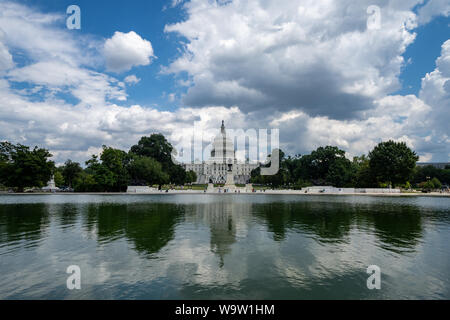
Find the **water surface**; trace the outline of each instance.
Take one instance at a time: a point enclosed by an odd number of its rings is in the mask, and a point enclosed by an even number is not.
[[[264,195],[200,195],[0,195],[0,299],[450,299],[450,198],[404,197]],[[66,288],[67,268],[70,264],[81,267],[82,289],[70,291]],[[378,265],[382,273],[382,290],[367,290],[368,265]]]

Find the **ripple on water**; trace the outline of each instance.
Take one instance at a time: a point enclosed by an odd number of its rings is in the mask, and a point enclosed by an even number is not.
[[[0,298],[97,298],[101,299],[166,298],[182,299],[213,298],[297,299],[304,298],[340,299],[397,298],[450,298],[450,253],[447,245],[450,241],[450,199],[362,197],[227,196],[221,197],[199,195],[195,197],[161,196],[62,196],[2,198],[0,209]],[[68,293],[65,287],[66,269],[69,264],[79,264],[87,278],[83,293]],[[381,293],[368,293],[366,268],[372,263],[382,266],[384,286]]]

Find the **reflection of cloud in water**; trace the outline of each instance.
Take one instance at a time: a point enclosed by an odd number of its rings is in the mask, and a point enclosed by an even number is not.
[[[1,288],[12,288],[0,297],[73,298],[246,298],[250,299],[279,298],[448,298],[450,294],[448,284],[450,265],[447,245],[450,241],[448,213],[433,218],[431,210],[423,214],[424,209],[419,206],[403,204],[401,199],[369,201],[364,197],[357,199],[358,203],[352,203],[349,198],[310,198],[278,197],[276,202],[269,197],[248,197],[244,196],[202,197],[197,198],[176,197],[175,203],[145,202],[71,204],[55,203],[45,205],[37,204],[33,210],[27,213],[24,205],[20,211],[24,220],[5,214],[5,206],[0,206],[0,265],[3,275],[0,281]],[[66,267],[72,264],[80,265],[82,272],[82,292],[69,292],[65,289]],[[366,289],[366,267],[372,264],[380,265],[382,273],[382,290],[377,293]],[[32,246],[24,248],[26,242]]]
[[[396,277],[405,277],[405,270],[414,269],[414,258],[399,260],[399,255],[412,254],[422,251],[421,240],[421,221],[414,219],[405,225],[397,226],[402,221],[412,216],[417,217],[417,212],[402,208],[403,215],[382,216],[375,213],[376,209],[371,205],[354,206],[346,211],[339,205],[328,206],[324,213],[322,204],[306,205],[302,203],[281,204],[270,209],[266,215],[257,210],[256,217],[266,217],[269,230],[280,235],[271,240],[255,234],[248,229],[254,226],[251,213],[255,211],[255,205],[250,203],[236,203],[224,201],[214,201],[210,203],[192,204],[186,205],[184,219],[186,224],[176,226],[173,241],[160,249],[155,258],[159,259],[158,263],[152,264],[151,273],[142,272],[141,276],[150,281],[161,279],[167,279],[182,291],[192,288],[205,292],[223,287],[237,291],[252,278],[252,269],[257,267],[251,257],[245,254],[246,237],[255,237],[253,252],[263,248],[265,252],[260,252],[260,261],[264,262],[269,271],[267,275],[297,288],[308,288],[318,283],[325,287],[329,285],[339,285],[339,279],[351,278],[355,280],[355,286],[361,294],[365,293],[366,267],[371,264],[380,264],[384,277],[397,284]],[[421,281],[423,290],[432,294],[443,291],[432,278],[427,282]],[[387,245],[400,248],[398,252],[386,250]],[[258,274],[254,281],[264,281],[264,275]],[[212,251],[219,261],[210,255]],[[390,285],[390,291],[396,291],[394,287]],[[209,247],[205,245],[209,237]],[[408,230],[419,231],[409,233]]]

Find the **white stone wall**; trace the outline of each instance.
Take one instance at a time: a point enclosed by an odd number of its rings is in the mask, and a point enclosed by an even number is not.
[[[379,194],[397,193],[401,193],[400,189],[394,189],[372,188],[362,188],[358,189],[352,188],[338,188],[330,186],[317,186],[313,187],[309,187],[302,189],[302,191],[306,191],[308,193],[334,193],[332,194],[339,193],[347,194],[356,193]]]
[[[127,191],[127,193],[148,193],[156,191],[158,189],[147,187],[149,186],[128,186]]]
[[[184,166],[186,171],[194,171],[197,175],[197,179],[196,183],[201,184],[209,183],[209,179],[211,179],[215,182],[221,180],[226,181],[226,177],[228,169],[228,165],[223,163],[206,163],[198,164],[192,163],[194,164],[185,164]],[[242,163],[234,163],[233,166],[233,173],[235,177],[235,182],[239,184],[243,184],[248,183],[251,175],[251,171],[255,169],[259,166],[258,164]]]

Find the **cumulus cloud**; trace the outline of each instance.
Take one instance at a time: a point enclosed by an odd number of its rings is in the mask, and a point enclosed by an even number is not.
[[[162,71],[176,74],[187,72],[193,83],[184,98],[184,103],[190,106],[223,105],[228,106],[239,105],[244,112],[254,112],[263,109],[275,109],[284,111],[301,110],[312,116],[327,116],[334,119],[346,119],[359,117],[360,112],[374,107],[374,101],[401,88],[398,79],[404,61],[402,56],[407,46],[415,40],[415,34],[411,31],[417,24],[416,15],[410,10],[421,1],[384,1],[381,7],[381,28],[374,30],[367,28],[367,9],[374,1],[316,1],[308,0],[280,2],[276,0],[258,1],[248,1],[238,0],[220,3],[215,1],[193,0],[185,5],[189,17],[184,21],[166,26],[165,31],[169,33],[177,33],[188,40],[182,55]]]
[[[150,41],[144,39],[133,31],[128,33],[116,32],[115,33],[112,38],[106,40],[104,46],[104,57],[105,55],[107,70],[115,72],[121,72],[129,70],[135,66],[142,66],[149,65],[154,57],[153,49]]]
[[[403,96],[386,96],[374,101],[375,108],[364,111],[361,119],[337,120],[326,117],[313,117],[301,111],[284,112],[276,114],[269,124],[274,127],[282,128],[281,133],[282,147],[292,153],[307,153],[319,146],[328,145],[335,145],[347,150],[349,157],[366,153],[378,143],[390,139],[406,142],[410,147],[417,151],[422,161],[447,161],[450,157],[450,138],[448,122],[450,124],[450,39],[442,45],[442,54],[436,61],[436,69],[426,75],[422,80],[422,88],[418,97],[413,95]]]
[[[125,83],[132,84],[141,80],[134,75],[127,76],[123,83],[114,78],[88,67],[97,63],[81,53],[80,48],[95,47],[98,43],[76,38],[74,34],[58,28],[54,23],[61,20],[59,16],[36,12],[25,6],[6,2],[0,2],[0,27],[6,31],[0,33],[1,74],[0,83],[0,139],[33,146],[38,145],[50,149],[57,163],[61,163],[69,158],[82,163],[92,155],[100,152],[103,144],[126,150],[142,136],[157,132],[163,133],[175,143],[189,131],[195,121],[203,128],[218,127],[222,119],[238,118],[235,114],[240,112],[234,108],[213,107],[202,110],[198,109],[183,108],[170,112],[137,105],[130,106],[120,105],[120,101],[126,100]],[[14,65],[12,49],[19,50],[29,59],[19,65]],[[57,38],[63,45],[52,41]],[[131,32],[127,37],[135,38]],[[141,59],[141,63],[146,63],[145,59]],[[30,21],[34,23],[32,28]]]
[[[5,71],[13,67],[14,63],[13,62],[12,56],[9,52],[7,47],[1,42],[1,31],[0,34],[0,75],[2,75],[4,71]]]
[[[183,4],[188,13],[188,20],[167,27],[166,32],[177,32],[188,39],[185,51],[163,71],[178,74],[186,71],[189,77],[178,82],[189,87],[184,99],[184,106],[172,111],[138,105],[127,106],[126,84],[136,84],[141,79],[131,74],[121,81],[98,70],[97,47],[105,54],[108,70],[118,72],[149,63],[154,56],[149,42],[133,32],[125,34],[118,32],[104,43],[75,35],[55,26],[61,19],[59,15],[38,13],[23,5],[0,1],[0,88],[0,139],[30,145],[39,145],[49,148],[59,164],[69,158],[83,163],[91,154],[100,152],[103,144],[126,150],[142,136],[157,132],[165,134],[174,145],[181,146],[185,137],[191,135],[193,124],[207,133],[204,140],[211,139],[224,119],[228,128],[280,128],[281,147],[290,153],[306,153],[321,145],[336,145],[348,151],[350,156],[366,153],[379,141],[389,139],[405,141],[425,159],[447,161],[449,156],[448,114],[450,85],[450,40],[444,44],[435,69],[424,77],[419,97],[388,95],[398,87],[398,75],[403,62],[401,54],[414,39],[413,27],[418,19],[410,10],[418,1],[385,1],[382,7],[382,29],[366,30],[366,11],[369,1],[301,1],[295,2],[256,1],[212,2],[195,0]],[[29,58],[23,63],[14,64],[14,53],[17,49]],[[176,96],[167,95],[168,100],[181,97],[178,91]]]
[[[420,23],[427,23],[433,19],[434,17],[443,15],[444,16],[448,17],[450,14],[450,2],[447,0],[430,0],[426,2],[424,6],[419,9],[419,19]]]
[[[282,147],[291,153],[306,153],[322,145],[336,145],[348,151],[350,156],[366,153],[379,142],[388,139],[404,141],[425,159],[448,161],[448,93],[450,83],[443,75],[448,68],[447,45],[443,46],[443,55],[437,61],[438,68],[424,79],[420,98],[413,96],[392,96],[400,88],[399,75],[405,63],[402,55],[415,38],[415,28],[438,15],[448,15],[448,1],[386,1],[379,3],[381,18],[380,28],[367,28],[367,9],[374,1],[317,1],[303,0],[286,2],[272,1],[213,1],[193,0],[184,6],[188,16],[184,21],[166,26],[165,32],[179,34],[187,42],[181,55],[162,71],[171,74],[188,74],[188,90],[182,101],[188,106],[201,108],[210,105],[239,106],[250,126],[280,128]],[[417,16],[412,10],[418,5],[422,5]]]
[[[130,84],[135,84],[139,83],[141,79],[140,79],[135,75],[132,75],[128,76],[124,79],[125,83]]]
[[[320,146],[329,145],[337,146],[347,151],[349,157],[364,154],[374,147],[377,143],[391,139],[405,142],[412,148],[419,151],[424,137],[428,132],[430,121],[426,120],[432,111],[431,107],[413,95],[407,96],[389,96],[375,102],[376,107],[366,113],[364,119],[342,120],[337,120],[324,117],[312,117],[302,112],[293,112],[281,114],[272,121],[271,125],[282,129],[280,133],[283,147],[291,153],[299,152],[304,154]]]
[[[53,99],[58,95],[68,95],[80,104],[92,105],[105,104],[109,99],[122,101],[126,100],[126,93],[119,85],[117,80],[104,74],[89,69],[98,63],[94,53],[97,42],[89,37],[78,37],[64,29],[58,28],[57,23],[63,21],[63,16],[52,14],[44,14],[33,10],[26,6],[4,1],[0,3],[0,31],[0,54],[2,58],[0,64],[0,70],[9,82],[23,84],[31,88],[20,92],[34,95],[44,100],[48,98]],[[15,67],[11,53],[16,50],[26,57],[26,63]]]
[[[0,36],[0,41],[4,42],[8,47],[25,52],[36,61],[48,59],[58,60],[71,65],[92,65],[96,63],[96,60],[92,43],[87,43],[85,38],[75,38],[65,29],[56,28],[56,24],[64,22],[65,17],[64,15],[49,13],[42,13],[23,5],[7,1],[0,1],[0,29],[3,36]]]
[[[106,103],[106,99],[115,99],[121,101],[127,100],[126,95],[123,89],[118,86],[117,80],[104,74],[78,67],[73,67],[65,63],[55,60],[51,61],[43,61],[12,70],[8,73],[9,80],[16,82],[25,82],[31,84],[44,86],[53,93],[62,92],[68,92],[81,103],[89,105],[102,105]]]
[[[419,97],[433,108],[433,112],[429,116],[429,120],[433,122],[429,129],[440,138],[423,146],[430,152],[436,154],[441,154],[440,159],[447,161],[450,157],[450,134],[449,130],[450,116],[450,40],[447,40],[442,46],[442,51],[441,55],[436,62],[436,69],[425,76],[422,80],[422,86]]]
[[[215,134],[222,119],[238,119],[238,116],[244,117],[237,109],[220,107],[214,107],[201,109],[183,108],[171,112],[158,110],[153,108],[136,105],[129,107],[114,104],[82,105],[74,106],[63,101],[49,98],[42,102],[38,102],[18,94],[11,88],[4,79],[0,83],[0,138],[7,140],[28,145],[38,145],[48,147],[55,157],[56,162],[61,163],[70,158],[83,163],[93,154],[99,153],[103,144],[126,150],[138,141],[140,137],[154,133],[164,133],[175,145],[192,130],[193,123],[197,122],[200,128],[206,130],[214,128]]]

